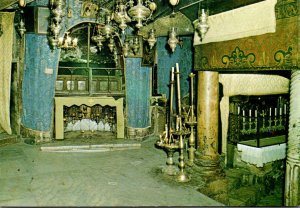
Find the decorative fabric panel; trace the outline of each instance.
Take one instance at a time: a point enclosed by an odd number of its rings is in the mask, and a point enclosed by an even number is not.
[[[0,24],[2,25],[3,33],[0,37],[0,55],[1,53],[0,60],[0,107],[1,105],[0,112],[0,127],[9,134],[11,134],[10,115],[10,101],[11,79],[11,72],[12,56],[13,34],[14,19],[15,13],[11,12],[0,12]]]

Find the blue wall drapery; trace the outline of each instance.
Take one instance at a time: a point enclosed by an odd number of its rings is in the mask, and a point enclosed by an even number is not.
[[[141,58],[126,58],[125,61],[126,75],[125,73],[126,79],[126,99],[127,109],[128,123],[128,127],[137,128],[145,128],[150,126],[150,97],[151,87],[150,85],[151,71],[149,67],[141,67]]]
[[[51,127],[53,107],[54,102],[55,84],[59,55],[59,50],[51,50],[48,45],[48,40],[46,35],[25,34],[26,42],[25,64],[23,81],[22,92],[23,111],[22,118],[22,123],[25,127],[41,131],[49,131]],[[46,74],[45,71],[46,68],[53,69],[53,74]]]
[[[168,39],[167,37],[158,37],[157,42],[157,63],[158,69],[157,71],[158,93],[162,94],[166,94],[167,97],[169,97],[169,92],[170,72],[172,67],[176,67],[176,63],[179,63],[180,73],[181,95],[183,96],[189,93],[189,79],[188,75],[192,72],[193,66],[192,37],[181,37],[183,44],[181,48],[178,44],[174,52],[175,53],[170,53],[167,43]]]

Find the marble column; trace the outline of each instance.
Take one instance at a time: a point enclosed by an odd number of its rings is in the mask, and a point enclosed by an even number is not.
[[[284,198],[285,206],[299,206],[300,201],[299,198],[299,191],[300,157],[300,71],[293,71],[291,76],[290,97],[290,101],[289,124],[288,134],[287,153],[286,167],[285,186],[285,193]]]
[[[196,159],[195,163],[199,168],[204,167],[199,171],[208,174],[215,174],[217,169],[219,168],[218,139],[218,130],[219,108],[219,73],[210,71],[198,71],[197,109],[197,142]]]

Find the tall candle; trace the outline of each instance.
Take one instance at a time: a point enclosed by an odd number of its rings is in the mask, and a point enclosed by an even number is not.
[[[269,115],[271,118],[272,112],[272,108],[270,108],[269,111]]]
[[[284,115],[286,115],[287,111],[287,107],[285,103],[284,105]]]
[[[249,114],[250,118],[252,113],[251,112],[251,108],[249,111]]]
[[[255,117],[257,117],[257,110],[255,110]]]
[[[276,107],[274,113],[275,111],[275,118],[277,115],[277,109]]]
[[[179,129],[179,124],[180,126],[179,122],[179,118],[177,114],[176,119],[176,131],[180,130]]]
[[[174,67],[172,67],[171,72],[171,81],[174,81]]]
[[[240,106],[238,106],[237,109],[237,113],[239,116],[240,112]]]
[[[279,114],[281,117],[282,113],[282,107],[280,107],[279,110]]]

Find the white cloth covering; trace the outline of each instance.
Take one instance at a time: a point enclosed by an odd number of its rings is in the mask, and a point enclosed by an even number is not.
[[[278,160],[283,159],[286,157],[286,143],[281,143],[283,144],[279,144],[265,147],[260,147],[260,148],[249,146],[242,144],[237,144],[237,148],[241,155],[241,160],[257,166],[258,167],[263,167],[264,164]]]

